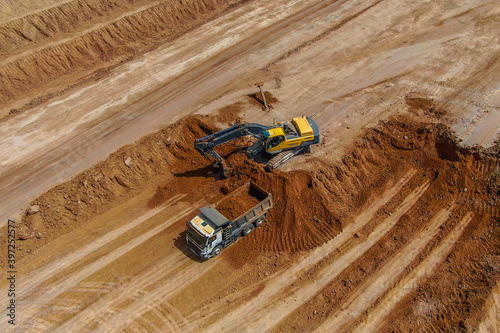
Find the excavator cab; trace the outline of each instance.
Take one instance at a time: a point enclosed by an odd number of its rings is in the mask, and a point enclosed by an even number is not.
[[[266,152],[271,152],[275,150],[280,150],[282,149],[281,145],[285,140],[286,142],[285,134],[283,128],[278,127],[266,131],[265,130],[264,135],[266,139],[265,144],[265,148]]]
[[[293,118],[291,122],[279,123],[278,126],[263,132],[266,139],[266,152],[272,154],[276,154],[283,151],[296,149],[300,146],[306,146],[320,142],[319,141],[319,135],[317,130],[317,126],[310,118],[305,117]]]
[[[273,137],[268,140],[267,143],[267,150],[268,150],[274,147],[278,147],[284,140],[285,142],[285,137],[282,135],[274,137]]]

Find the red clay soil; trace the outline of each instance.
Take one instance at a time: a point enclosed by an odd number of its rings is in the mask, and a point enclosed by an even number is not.
[[[243,262],[258,262],[259,253],[273,253],[288,258],[297,252],[313,248],[331,239],[350,223],[367,202],[378,195],[410,168],[419,170],[414,180],[430,179],[432,183],[413,214],[404,216],[400,225],[378,247],[374,247],[360,262],[344,272],[341,281],[337,279],[321,293],[285,322],[282,327],[307,331],[317,326],[322,320],[310,320],[308,310],[321,306],[320,316],[326,317],[339,306],[351,287],[378,268],[369,262],[382,262],[393,254],[422,226],[422,222],[451,200],[456,200],[461,210],[474,212],[474,218],[445,264],[441,265],[435,275],[408,299],[384,330],[406,331],[409,322],[425,329],[434,327],[439,330],[474,327],[481,316],[482,306],[496,280],[500,278],[499,252],[500,244],[500,175],[498,147],[492,152],[465,149],[458,146],[452,134],[444,125],[421,123],[407,118],[383,122],[377,128],[369,130],[337,165],[310,157],[311,171],[283,172],[279,170],[267,172],[262,165],[240,153],[229,154],[230,149],[224,153],[236,172],[226,180],[193,147],[194,140],[218,130],[211,124],[218,120],[207,116],[186,117],[177,124],[145,137],[135,144],[124,147],[105,160],[67,182],[52,189],[32,202],[40,207],[39,213],[24,216],[20,232],[25,239],[22,245],[28,252],[88,221],[94,216],[105,212],[124,200],[147,190],[158,189],[150,201],[151,208],[180,193],[186,193],[192,201],[203,198],[214,203],[224,197],[221,189],[234,190],[251,180],[273,195],[275,207],[269,212],[266,224],[225,250],[222,255],[239,267]],[[234,206],[221,207],[228,216],[238,216],[244,207],[238,198],[233,199]],[[430,297],[438,301],[423,314],[410,305],[416,302],[423,302]],[[331,295],[327,303],[322,295]],[[289,261],[278,261],[284,265]],[[248,277],[259,278],[255,274]]]
[[[192,118],[188,117],[175,124],[142,139],[133,145],[123,147],[111,155],[106,159],[68,181],[53,188],[32,202],[40,207],[40,212],[32,215],[26,215],[19,230],[19,234],[22,239],[34,240],[37,236],[41,240],[49,240],[59,234],[64,233],[89,220],[93,216],[98,215],[126,199],[134,196],[148,189],[157,188],[175,178],[177,172],[182,178],[182,171],[195,168],[199,165],[208,166],[208,162],[194,149],[193,143],[195,139],[213,132],[216,128],[207,121],[202,121],[205,117]],[[149,206],[153,207],[162,203],[170,197],[172,192],[180,190],[172,185],[166,193],[157,192],[155,196],[150,200]],[[183,185],[185,192],[197,187],[196,184],[191,183]],[[29,248],[30,241],[26,241],[26,247]]]
[[[411,111],[417,116],[420,109],[425,115],[437,118],[437,119],[441,119],[447,115],[446,111],[437,105],[436,101],[427,98],[416,92],[412,92],[405,96],[405,100]]]
[[[259,200],[250,194],[248,190],[243,190],[245,191],[241,191],[234,195],[234,194],[229,193],[227,198],[226,198],[216,206],[217,210],[230,220],[234,220],[249,210],[255,207],[259,202]]]
[[[444,126],[416,123],[406,120],[387,122],[365,136],[352,155],[352,159],[343,159],[355,163],[370,156],[386,158],[387,164],[380,164],[380,170],[392,168],[394,161],[402,171],[414,168],[420,171],[412,180],[416,185],[431,179],[431,185],[415,207],[403,217],[393,230],[360,259],[303,306],[292,314],[280,325],[279,332],[302,331],[312,331],[339,309],[356,288],[380,268],[383,263],[392,257],[420,231],[426,226],[425,222],[447,204],[456,200],[458,206],[438,235],[406,270],[410,272],[469,211],[474,213],[473,219],[445,262],[437,270],[434,275],[401,303],[386,322],[381,332],[474,331],[483,317],[484,303],[500,275],[500,210],[500,191],[500,172],[497,147],[490,153],[460,148],[449,131]],[[389,206],[386,213],[378,213],[383,215],[392,212]],[[402,192],[400,196],[405,197],[408,192]],[[377,146],[383,149],[371,150]],[[366,318],[361,316],[359,323]]]

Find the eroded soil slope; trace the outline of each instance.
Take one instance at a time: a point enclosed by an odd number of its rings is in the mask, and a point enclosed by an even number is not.
[[[237,0],[197,0],[191,1],[169,0],[143,0],[139,1],[121,0],[117,1],[101,0],[79,0],[58,2],[51,5],[40,3],[37,9],[0,21],[0,108],[21,98],[33,98],[33,102],[47,97],[94,74],[109,68],[170,40],[245,1]],[[24,1],[16,6],[22,7]]]
[[[236,171],[230,178],[224,179],[193,147],[193,140],[216,130],[213,124],[216,118],[206,116],[186,117],[177,124],[144,138],[136,144],[124,147],[102,162],[71,180],[50,190],[32,203],[38,207],[24,217],[21,229],[23,252],[28,253],[91,221],[92,217],[103,213],[120,203],[138,194],[156,189],[148,204],[153,208],[182,193],[192,202],[201,199],[215,203],[233,190],[251,180],[273,194],[275,208],[269,213],[267,223],[248,238],[240,241],[225,251],[223,257],[236,267],[257,264],[271,272],[290,264],[287,260],[274,262],[272,266],[259,261],[259,254],[291,255],[325,244],[350,227],[358,214],[372,201],[393,185],[395,180],[411,170],[415,174],[409,182],[413,187],[423,182],[426,191],[409,214],[403,215],[390,233],[335,279],[331,281],[316,295],[282,318],[276,329],[286,331],[290,329],[309,330],[327,325],[353,296],[353,292],[379,273],[377,269],[394,257],[417,234],[426,230],[427,221],[442,208],[450,207],[450,220],[443,225],[438,236],[432,239],[401,275],[409,274],[465,216],[470,217],[465,231],[444,263],[413,293],[404,299],[385,324],[387,330],[406,330],[409,322],[425,329],[429,328],[454,329],[461,327],[477,327],[485,301],[499,276],[499,238],[500,172],[497,151],[493,149],[489,152],[459,148],[448,128],[439,124],[422,123],[402,118],[384,122],[364,135],[338,166],[318,160],[311,154],[306,163],[308,171],[266,172],[261,164],[247,158],[240,150],[250,143],[244,140],[221,150]],[[245,276],[244,281],[250,285],[262,278],[260,270]],[[389,205],[377,214],[378,218],[391,215],[396,206]],[[363,324],[362,316],[344,326],[353,328]],[[354,242],[362,242],[369,231],[355,234]],[[317,280],[314,269],[308,273],[311,281]],[[404,191],[394,197],[403,199],[409,193]],[[208,304],[216,301],[198,299],[197,303]],[[380,223],[376,218],[370,228]],[[309,311],[316,312],[313,321]]]

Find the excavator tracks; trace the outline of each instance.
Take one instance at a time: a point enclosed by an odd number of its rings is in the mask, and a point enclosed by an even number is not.
[[[269,160],[265,166],[266,170],[271,171],[278,168],[287,162],[295,156],[299,154],[305,150],[305,148],[301,148],[291,151],[285,151],[278,154]]]

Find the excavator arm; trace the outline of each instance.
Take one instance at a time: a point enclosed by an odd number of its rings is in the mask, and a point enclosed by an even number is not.
[[[266,169],[271,170],[275,169],[285,163],[296,155],[308,150],[310,145],[318,144],[320,140],[320,135],[318,126],[311,118],[303,116],[297,118],[293,118],[291,122],[281,123],[275,123],[270,126],[263,125],[256,123],[247,123],[239,124],[212,134],[200,139],[196,140],[194,144],[195,148],[207,159],[210,157],[214,159],[214,166],[222,168],[226,177],[230,176],[231,170],[226,165],[224,160],[214,148],[220,145],[245,136],[253,136],[259,140],[247,149],[247,156],[253,157],[263,150],[270,155],[276,155],[266,163]]]
[[[264,131],[269,130],[271,127],[255,123],[242,123],[244,124],[239,124],[199,139],[195,141],[194,146],[205,158],[209,159],[209,156],[215,160],[214,165],[223,169],[225,174],[229,171],[224,160],[217,152],[214,148],[224,143],[246,136],[252,136],[258,139],[262,142],[265,141]]]

